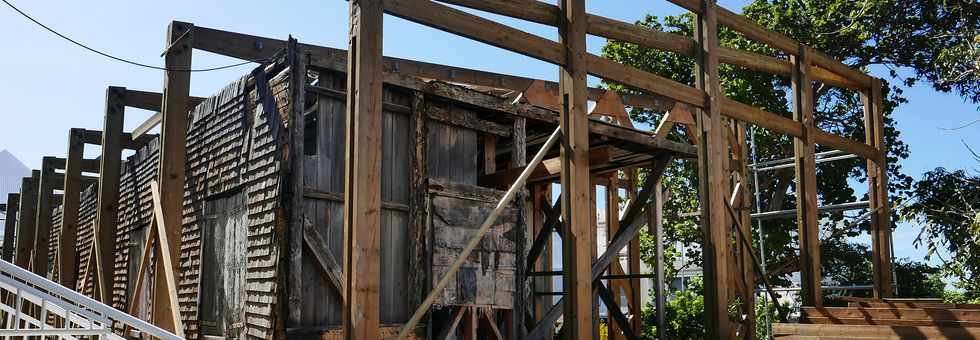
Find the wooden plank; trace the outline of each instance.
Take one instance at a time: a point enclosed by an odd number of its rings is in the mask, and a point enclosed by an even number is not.
[[[166,214],[163,205],[161,188],[155,181],[150,183],[153,204],[154,222],[157,226],[156,230],[159,249],[157,260],[158,264],[154,275],[158,283],[162,281],[162,285],[157,285],[155,289],[162,287],[162,291],[153,292],[155,297],[153,301],[154,313],[153,318],[156,320],[169,319],[169,323],[175,326],[173,332],[179,337],[184,337],[184,330],[177,301],[176,268],[174,261],[167,255],[173,253],[170,244],[166,223]],[[166,315],[154,314],[160,311],[167,311]]]
[[[151,220],[146,236],[146,239],[143,246],[143,250],[138,267],[136,281],[134,286],[134,290],[130,295],[126,310],[130,315],[138,317],[138,304],[143,294],[144,281],[150,266],[150,258],[156,248],[153,247],[158,232],[155,218]],[[124,334],[128,334],[128,324],[126,329],[124,329]],[[160,254],[159,250],[155,253]]]
[[[18,218],[18,215],[20,203],[20,193],[8,193],[5,213],[4,236],[2,250],[2,260],[13,263],[14,246],[14,242]]]
[[[349,47],[347,116],[345,200],[344,213],[344,262],[346,304],[343,308],[343,325],[345,339],[379,339],[380,242],[381,180],[382,62],[383,8],[381,0],[361,0],[351,2]]]
[[[724,95],[721,88],[719,77],[717,19],[716,4],[714,0],[701,0],[699,6],[702,10],[695,23],[695,34],[699,45],[695,71],[695,83],[697,88],[704,89],[708,95],[705,106],[696,116],[699,139],[698,150],[699,190],[702,207],[701,223],[704,236],[703,256],[704,264],[706,338],[732,338],[734,334],[727,308],[729,299],[727,287],[732,277],[729,272],[729,262],[731,258],[729,250],[730,238],[726,215],[725,201],[728,189],[725,185],[727,176],[724,172],[724,165],[729,153],[722,133],[721,112]]]
[[[160,208],[165,219],[158,222],[161,248],[169,251],[162,252],[154,273],[180,272],[177,266],[179,262],[183,211],[186,157],[186,145],[190,73],[178,71],[191,68],[193,39],[193,35],[189,33],[192,29],[191,25],[179,22],[172,22],[168,28],[167,46],[169,47],[165,55],[165,65],[170,71],[165,71],[165,79],[162,104],[162,120],[157,178],[160,191]],[[182,336],[184,328],[179,317],[172,317],[179,314],[176,301],[169,303],[171,296],[168,283],[164,275],[155,275],[152,319],[156,325]]]
[[[16,235],[16,251],[14,257],[15,264],[23,269],[30,270],[30,266],[31,254],[34,248],[36,225],[36,212],[38,192],[37,186],[40,179],[40,170],[32,170],[32,175],[22,179],[20,195],[20,209]]]
[[[808,47],[801,45],[798,55],[792,57],[796,66],[793,77],[792,87],[794,95],[794,119],[803,125],[803,135],[799,138],[794,138],[795,169],[796,175],[797,218],[802,270],[801,293],[803,306],[822,306],[819,240],[819,231],[816,172],[814,136],[810,131],[815,126],[814,115],[813,86],[809,76],[810,63]]]
[[[883,99],[881,91],[882,87],[880,80],[874,78],[870,92],[860,94],[863,103],[866,143],[875,147],[878,157],[867,160],[869,195],[869,207],[872,211],[870,220],[872,244],[873,284],[873,296],[879,299],[893,296],[890,206],[888,199],[888,185],[886,157],[887,153],[887,147],[885,139]]]
[[[78,235],[78,221],[81,193],[81,164],[83,157],[85,144],[81,141],[81,129],[71,129],[69,134],[65,173],[63,185],[61,227],[58,237],[59,241],[56,259],[59,272],[58,277],[61,284],[66,287],[75,287],[76,271],[76,242]]]
[[[555,59],[560,66],[559,83],[563,100],[560,125],[564,141],[561,145],[561,168],[562,214],[564,225],[562,250],[563,286],[565,294],[563,337],[570,340],[592,338],[593,324],[592,315],[594,306],[590,273],[593,247],[590,235],[593,231],[590,224],[592,207],[590,197],[593,191],[590,183],[588,125],[586,87],[589,66],[586,59],[586,28],[584,0],[561,0],[560,5],[560,16],[563,24],[560,29],[561,44],[557,50],[565,58]],[[549,40],[549,45],[556,45]]]
[[[32,270],[34,273],[43,277],[48,277],[49,264],[47,257],[47,250],[49,249],[50,237],[50,230],[52,222],[52,218],[55,183],[60,183],[64,179],[56,177],[55,169],[59,167],[63,168],[65,159],[52,157],[42,157],[42,168],[39,181],[38,188],[35,223],[36,226],[34,240],[34,258]]]
[[[648,47],[672,52],[687,56],[695,56],[697,43],[691,38],[609,18],[587,13],[588,29],[589,34]],[[439,1],[530,21],[556,27],[558,26],[558,7],[544,2],[536,1],[500,1],[462,0],[437,0]],[[734,65],[757,71],[786,76],[791,76],[792,64],[786,60],[751,52],[721,47],[719,51],[719,59],[721,63]],[[817,80],[833,85],[856,89],[865,88],[867,84],[861,85],[821,68]]]
[[[852,317],[807,317],[801,319],[814,324],[849,325],[876,325],[899,326],[933,326],[946,327],[969,328],[980,328],[980,322],[976,321],[931,320],[898,319],[890,318]]]
[[[804,317],[853,318],[890,319],[916,320],[957,321],[965,321],[980,322],[980,313],[975,309],[920,308],[893,308],[839,307],[805,307],[801,307]]]
[[[484,318],[486,322],[485,323],[490,332],[489,333],[494,337],[491,339],[499,340],[503,340],[505,339],[497,325],[494,317],[494,313],[492,308],[485,308],[482,314],[483,314]]]
[[[620,228],[619,223],[619,183],[618,178],[619,174],[618,171],[609,176],[605,192],[605,207],[606,235],[607,240],[612,239],[617,233]],[[621,301],[621,292],[625,292],[628,300],[627,307],[632,311],[635,302],[631,300],[632,290],[632,280],[625,284],[620,280],[612,280],[608,282],[612,290],[608,292],[611,296],[610,300],[616,302]],[[609,340],[619,340],[623,339],[624,334],[619,330],[622,326],[618,323],[609,322],[608,327]],[[614,260],[608,268],[609,275],[624,275],[625,273],[621,265],[619,260]],[[632,247],[634,241],[638,241],[638,237],[629,243],[628,249]],[[627,252],[627,257],[630,261],[632,253]],[[632,323],[628,328],[632,329]],[[610,308],[607,304],[607,309]]]
[[[342,269],[339,263],[334,257],[325,238],[321,235],[319,231],[311,225],[307,225],[304,229],[303,243],[309,251],[322,273],[324,277],[332,286],[342,301],[344,300],[343,291],[343,278]]]
[[[887,339],[891,338],[908,339],[973,339],[980,338],[980,328],[949,327],[931,326],[897,326],[875,325],[851,325],[801,324],[774,323],[773,328],[774,335],[780,338],[784,335],[792,335],[834,337],[839,339],[845,337]]]

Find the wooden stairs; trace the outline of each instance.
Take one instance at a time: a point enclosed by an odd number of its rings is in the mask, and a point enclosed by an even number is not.
[[[886,299],[882,301],[859,301],[849,302],[847,307],[803,307],[800,322],[796,324],[778,323],[773,325],[774,338],[781,340],[804,339],[980,339],[980,304],[947,304],[938,299]]]

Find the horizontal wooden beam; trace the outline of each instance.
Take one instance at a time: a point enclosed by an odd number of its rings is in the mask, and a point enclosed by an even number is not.
[[[151,134],[144,134],[134,137],[134,134],[128,133],[123,133],[119,144],[125,149],[136,150],[140,148],[151,140],[157,137],[157,135]],[[81,129],[81,139],[85,144],[98,145],[102,145],[103,142],[102,137],[102,131],[97,130]]]
[[[162,94],[158,92],[154,92],[134,90],[126,89],[125,98],[125,106],[135,108],[153,111],[159,111],[161,107]],[[206,98],[190,96],[189,101],[188,110],[192,109],[205,100]]]
[[[594,35],[676,53],[687,56],[695,56],[696,42],[691,38],[613,19],[596,15],[587,14],[588,33]],[[516,1],[452,0],[436,0],[443,2],[556,27],[558,23],[558,7],[544,2],[524,0]],[[790,77],[793,65],[787,60],[747,51],[722,47],[719,50],[719,62],[743,67],[753,70]],[[814,68],[814,79],[831,85],[855,89],[861,89],[867,87],[822,68]]]
[[[479,180],[480,186],[499,188],[506,188],[514,182],[520,174],[524,171],[524,167],[512,168],[480,176]],[[531,183],[558,176],[561,169],[561,161],[560,157],[554,157],[542,161],[532,172],[526,182]],[[589,164],[592,166],[607,164],[612,161],[612,147],[600,147],[590,148],[589,157]]]
[[[401,58],[385,57],[382,65],[385,73],[396,73],[449,82],[516,91],[522,91],[537,79],[431,63]],[[270,56],[285,48],[286,42],[282,40],[219,30],[205,27],[195,26],[194,48],[210,52],[246,60],[255,60]],[[347,50],[313,45],[299,44],[310,60],[309,65],[320,68],[335,70],[347,70]],[[659,96],[624,94],[622,98],[624,104],[628,106],[655,109],[665,111],[673,107],[673,101]],[[588,96],[590,100],[597,101],[604,95],[607,89],[589,88]],[[544,81],[546,90],[558,97],[558,86],[557,82]]]
[[[797,55],[800,43],[782,34],[770,30],[742,16],[722,7],[717,6],[718,23],[741,33],[753,40],[764,43],[791,55]],[[859,89],[866,89],[871,87],[872,77],[848,66],[818,51],[813,51],[810,56],[814,65],[818,66],[851,82]],[[668,0],[671,2],[696,14],[701,13],[701,5],[699,0]],[[820,71],[822,77],[828,76]]]

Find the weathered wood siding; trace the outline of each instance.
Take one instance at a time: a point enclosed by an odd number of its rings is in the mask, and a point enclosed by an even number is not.
[[[436,302],[437,305],[474,306],[489,306],[500,309],[512,309],[515,289],[516,261],[515,238],[516,208],[512,207],[504,211],[455,275],[455,281],[447,286]],[[445,275],[453,261],[458,258],[462,250],[475,234],[502,196],[502,192],[472,186],[456,184],[449,188],[434,187],[431,194],[432,258],[432,286]]]
[[[94,227],[97,208],[98,185],[94,184],[83,190],[81,194],[78,228],[78,236],[76,242],[76,252],[78,260],[78,280],[76,280],[76,290],[90,296],[94,293],[96,280],[91,276],[94,269],[89,267],[89,262],[95,259],[92,256],[91,247],[94,236]]]
[[[413,143],[410,139],[410,115],[385,109],[383,113],[382,193],[381,268],[381,322],[391,324],[407,321],[410,311],[408,290],[410,286],[409,261],[408,206],[410,199],[410,158],[413,151]],[[304,186],[317,192],[326,193],[339,199],[307,198],[305,208],[307,228],[316,228],[326,241],[330,250],[340,264],[343,260],[343,203],[339,198],[343,197],[345,168],[345,101],[337,96],[309,93],[317,98],[317,109],[311,113],[316,117],[307,117],[307,139],[315,138],[315,147],[309,142],[304,163]],[[317,303],[303,304],[301,324],[286,327],[318,327],[339,326],[341,322],[340,300],[336,290],[323,276],[312,256],[304,256],[303,279],[303,296],[317,299]],[[410,94],[396,92],[386,86],[382,101],[405,107],[411,107]],[[319,85],[342,92],[344,84],[323,74]]]
[[[159,139],[154,139],[123,162],[120,174],[120,183],[114,269],[113,306],[123,310],[128,309],[134,291],[141,259],[153,214],[152,199],[150,191],[150,182],[156,179],[158,171]],[[151,281],[153,267],[150,267],[144,279],[143,294],[139,298],[137,313],[141,318],[148,319]]]
[[[280,216],[280,185],[283,181],[280,163],[280,134],[285,133],[282,121],[291,108],[288,96],[290,81],[288,68],[279,68],[278,74],[270,75],[266,86],[256,86],[259,78],[249,75],[227,86],[216,95],[205,100],[191,113],[187,141],[187,173],[182,235],[178,300],[189,338],[200,338],[201,294],[212,294],[211,286],[225,290],[224,301],[234,305],[225,305],[220,312],[223,320],[235,320],[226,331],[250,338],[270,338],[276,326],[278,271],[281,230],[277,230],[277,220]],[[202,250],[209,241],[222,242],[204,238],[203,228],[209,226],[206,216],[208,202],[243,194],[243,209],[238,209],[242,217],[225,214],[225,222],[241,218],[241,223],[232,223],[231,228],[237,227],[244,230],[229,230],[229,224],[216,221],[210,227],[225,228],[215,236],[233,235],[242,244],[224,248],[223,259],[245,259],[244,281],[227,279],[241,274],[242,268],[207,268],[209,262],[202,263]],[[202,282],[203,271],[221,271],[220,288],[217,282]],[[269,99],[277,112],[266,112],[261,103]],[[263,94],[259,88],[268,88]]]

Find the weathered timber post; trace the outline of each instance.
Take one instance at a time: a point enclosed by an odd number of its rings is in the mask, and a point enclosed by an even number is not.
[[[163,261],[156,261],[156,268],[154,272],[153,323],[180,336],[184,335],[182,322],[173,317],[177,310],[175,289],[171,291],[164,272],[178,273],[183,209],[186,157],[186,142],[189,94],[193,39],[193,25],[181,22],[172,22],[168,28],[168,34],[166,42],[165,63],[166,68],[161,109],[162,119],[160,135],[159,167],[157,180],[160,190],[160,202],[163,215],[163,224],[157,226],[166,237],[169,254],[160,254],[170,258],[171,268],[166,268]]]
[[[728,316],[727,308],[729,299],[728,288],[732,277],[729,271],[730,246],[729,235],[730,225],[726,224],[726,202],[727,191],[725,185],[724,160],[729,154],[724,141],[721,119],[721,102],[723,95],[719,79],[718,61],[718,35],[716,2],[712,0],[702,0],[700,4],[701,10],[697,17],[695,35],[698,45],[696,61],[696,87],[706,93],[705,107],[697,114],[696,123],[698,130],[698,160],[701,209],[701,223],[704,234],[704,247],[703,251],[704,263],[706,338],[715,339],[729,338],[733,336],[733,329]]]
[[[381,0],[352,0],[350,4],[350,30],[348,55],[346,159],[346,169],[344,215],[344,288],[346,299],[342,313],[344,339],[357,340],[379,339],[380,328],[379,295],[380,285],[381,172],[382,110],[382,58],[383,6]]]

